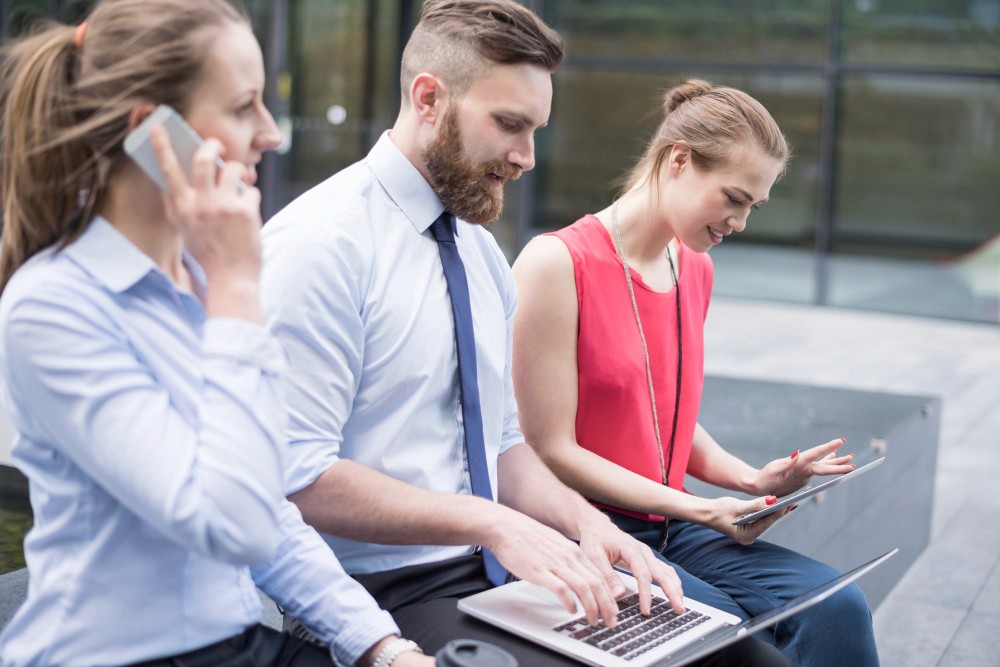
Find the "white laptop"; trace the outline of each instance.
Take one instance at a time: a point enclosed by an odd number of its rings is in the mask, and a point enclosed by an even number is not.
[[[555,596],[542,587],[523,581],[514,582],[460,600],[458,607],[465,613],[587,664],[599,667],[678,667],[708,655],[753,633],[757,632],[824,600],[884,562],[899,551],[893,550],[810,591],[744,622],[730,614],[685,597],[686,612],[679,615],[673,611],[659,587],[654,587],[653,611],[648,618],[639,613],[635,579],[625,573],[621,577],[629,592],[619,602],[620,611],[618,627],[611,629],[602,624],[590,626],[582,614],[566,612]]]

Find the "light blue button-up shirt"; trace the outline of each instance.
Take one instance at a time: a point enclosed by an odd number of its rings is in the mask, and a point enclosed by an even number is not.
[[[367,157],[302,195],[265,225],[263,235],[265,266],[262,281],[263,304],[270,329],[284,344],[291,364],[285,391],[290,413],[289,481],[292,489],[304,488],[343,457],[419,487],[443,493],[472,493],[463,439],[453,315],[437,244],[428,229],[444,207],[427,182],[385,133]],[[477,366],[488,464],[494,496],[497,490],[496,463],[500,453],[521,442],[510,372],[512,324],[517,298],[510,268],[492,235],[482,228],[458,220],[457,243],[468,277],[476,342]],[[324,535],[349,573],[368,573],[467,554],[471,547],[370,544]]]
[[[97,217],[79,239],[60,252],[43,251],[17,272],[0,298],[0,377],[3,401],[19,434],[10,454],[28,478],[35,522],[24,543],[30,579],[27,601],[0,637],[0,662],[7,667],[27,665],[120,665],[188,651],[225,639],[258,622],[262,611],[254,582],[332,644],[336,659],[351,664],[379,638],[398,631],[389,616],[341,569],[327,547],[284,496],[284,413],[280,384],[287,365],[280,347],[262,328],[240,320],[207,317],[197,296],[177,289],[153,263],[105,220]],[[199,266],[188,260],[196,284],[205,285]]]

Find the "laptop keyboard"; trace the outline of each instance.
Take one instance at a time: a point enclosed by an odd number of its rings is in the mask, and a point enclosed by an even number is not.
[[[650,616],[646,617],[640,613],[638,594],[633,594],[618,601],[619,610],[618,625],[611,629],[601,622],[593,627],[582,617],[556,627],[555,631],[581,641],[625,660],[630,660],[708,621],[711,617],[693,610],[688,610],[682,614],[675,613],[667,600],[654,596]]]

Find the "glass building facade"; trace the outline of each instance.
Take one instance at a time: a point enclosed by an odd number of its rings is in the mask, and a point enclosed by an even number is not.
[[[772,111],[792,144],[794,157],[787,174],[772,190],[770,203],[751,216],[747,231],[714,250],[717,295],[847,307],[994,323],[1000,316],[1000,0],[791,0],[667,2],[660,0],[526,0],[566,40],[569,59],[555,77],[551,124],[537,134],[538,168],[510,186],[504,218],[491,227],[511,260],[534,234],[567,225],[584,213],[602,208],[615,194],[615,181],[630,167],[659,121],[662,92],[689,77],[746,89]],[[265,214],[271,214],[307,188],[361,157],[395,118],[399,102],[398,65],[403,44],[420,10],[418,0],[247,0],[268,70],[268,101],[287,139],[261,168]],[[0,1],[0,32],[7,39],[41,17],[78,22],[92,2],[66,0]]]

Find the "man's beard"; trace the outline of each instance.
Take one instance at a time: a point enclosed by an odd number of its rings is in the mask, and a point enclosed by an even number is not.
[[[451,109],[446,111],[438,134],[422,151],[421,156],[431,178],[431,186],[447,210],[456,217],[471,223],[485,225],[498,218],[502,212],[504,200],[503,185],[495,187],[486,176],[490,173],[505,179],[517,180],[523,171],[503,161],[496,160],[475,165],[470,162],[463,147],[456,113]]]

